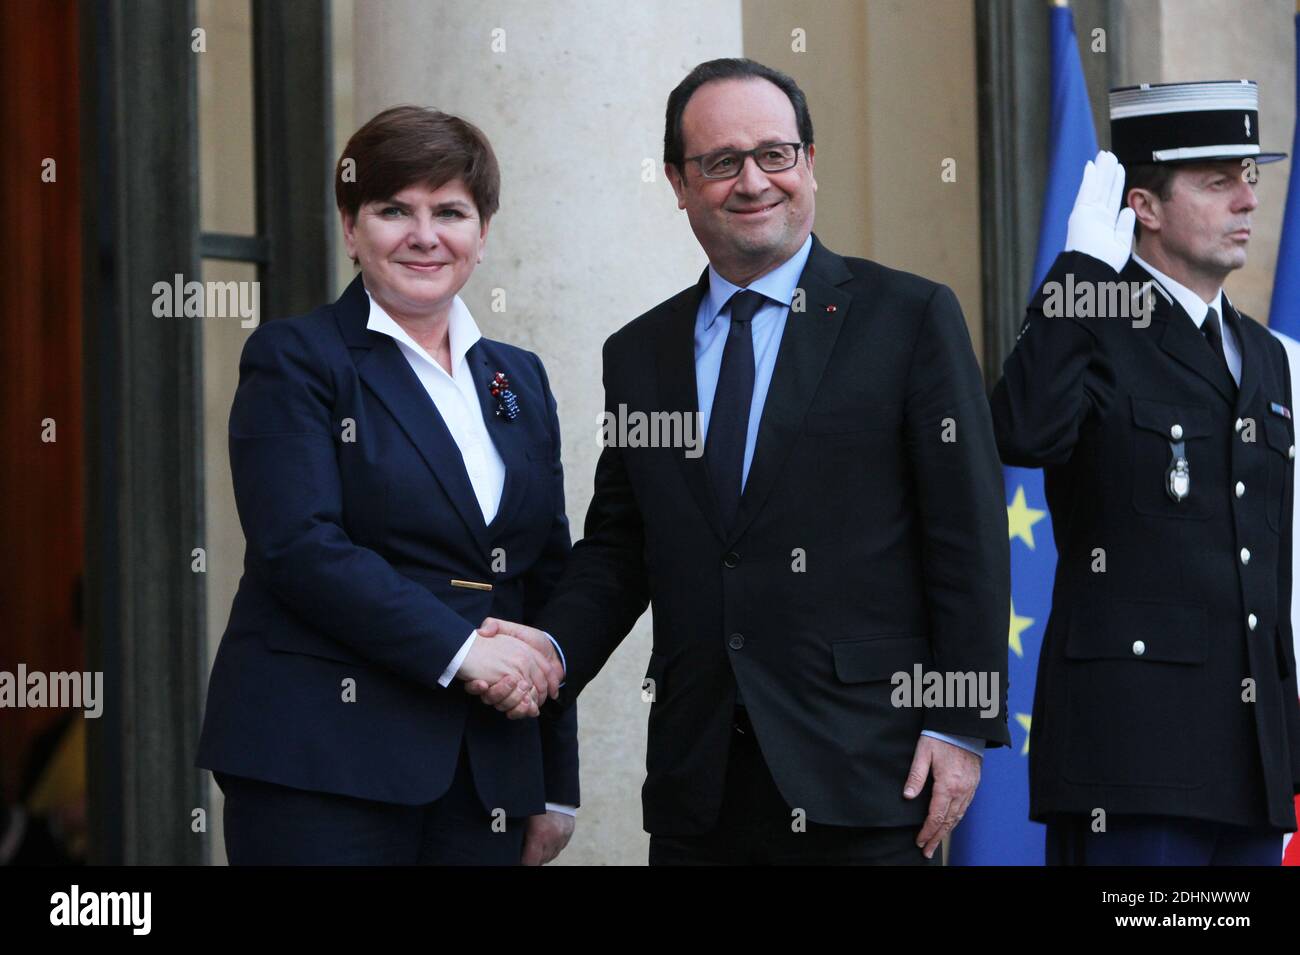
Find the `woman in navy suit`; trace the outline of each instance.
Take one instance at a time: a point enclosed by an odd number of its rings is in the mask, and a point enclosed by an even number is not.
[[[225,795],[225,842],[231,864],[514,864],[548,862],[567,844],[579,799],[576,718],[540,706],[557,692],[563,669],[552,645],[475,634],[487,617],[529,621],[546,601],[571,547],[564,505],[557,408],[537,355],[482,336],[458,293],[480,260],[499,194],[499,165],[482,131],[457,117],[409,105],[381,112],[351,137],[337,166],[335,188],[347,250],[361,272],[335,304],[261,326],[246,342],[228,431],[235,497],[246,542],[245,568],[211,675],[197,765],[212,770]],[[529,718],[511,720],[464,692],[462,681],[510,679]]]

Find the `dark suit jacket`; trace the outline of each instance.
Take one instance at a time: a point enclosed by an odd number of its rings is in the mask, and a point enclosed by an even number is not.
[[[1037,678],[1030,751],[1031,817],[1041,820],[1061,811],[1157,814],[1295,829],[1292,795],[1300,786],[1300,718],[1290,620],[1293,426],[1287,361],[1282,345],[1253,320],[1223,305],[1242,347],[1240,389],[1181,306],[1157,292],[1150,327],[1139,328],[1126,318],[1044,318],[1042,289],[991,399],[1000,452],[1007,464],[1043,468],[1059,562]],[[1061,255],[1044,282],[1149,282],[1152,276],[1131,259],[1121,275],[1086,254]],[[1175,424],[1182,433],[1191,489],[1181,502],[1165,492]],[[1246,680],[1253,681],[1254,701],[1244,701]],[[1104,551],[1105,571],[1097,572],[1098,550]]]
[[[459,680],[444,688],[436,681],[470,633],[487,615],[530,621],[549,596],[571,547],[563,497],[558,420],[545,372],[536,354],[483,338],[467,353],[489,432],[507,468],[499,514],[486,527],[458,448],[413,370],[391,337],[367,330],[368,301],[360,275],[336,302],[304,316],[264,324],[246,342],[230,422],[230,452],[236,501],[247,544],[244,573],[212,671],[198,760],[201,767],[300,788],[404,804],[429,803],[448,789],[464,740],[484,808],[503,808],[509,816],[541,813],[546,801],[578,804],[576,714],[513,722],[466,694]],[[522,413],[513,421],[495,417],[487,383],[496,371],[506,372]],[[493,584],[492,592],[451,587],[452,578]],[[343,702],[343,680],[355,680],[355,702]]]
[[[815,240],[801,282],[806,311],[788,316],[736,525],[729,534],[721,529],[703,457],[689,458],[681,448],[604,448],[584,534],[540,623],[562,644],[568,665],[563,702],[582,691],[652,601],[654,645],[646,676],[654,681],[643,801],[647,831],[665,835],[699,833],[711,828],[719,813],[738,682],[767,763],[785,800],[817,823],[860,826],[907,825],[923,820],[929,796],[906,802],[900,793],[922,728],[980,737],[996,745],[1008,743],[1003,700],[991,720],[970,709],[895,708],[890,676],[914,667],[994,672],[1004,693],[1009,592],[1005,504],[985,393],[958,303],[949,288],[866,261],[840,257]],[[697,283],[624,327],[605,343],[603,358],[607,410],[697,412],[693,331],[708,272]],[[947,418],[956,426],[956,441],[942,440]]]

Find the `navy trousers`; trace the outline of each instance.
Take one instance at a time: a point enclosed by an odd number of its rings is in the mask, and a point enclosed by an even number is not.
[[[1254,829],[1196,819],[1154,816],[1107,816],[1105,832],[1093,832],[1091,816],[1061,816],[1046,825],[1046,864],[1054,865],[1123,866],[1280,866],[1282,850],[1282,833],[1274,829]]]
[[[503,829],[482,806],[474,788],[466,750],[462,747],[455,776],[448,792],[431,804],[411,806],[385,803],[327,793],[306,791],[222,773],[214,774],[226,798],[223,817],[227,855],[231,865],[519,865],[527,817],[507,818]]]

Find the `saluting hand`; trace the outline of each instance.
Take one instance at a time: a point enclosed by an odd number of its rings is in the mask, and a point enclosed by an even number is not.
[[[1136,213],[1126,206],[1122,209],[1126,171],[1112,152],[1101,150],[1095,160],[1086,164],[1081,183],[1068,223],[1065,251],[1078,251],[1107,263],[1118,273],[1130,258]]]

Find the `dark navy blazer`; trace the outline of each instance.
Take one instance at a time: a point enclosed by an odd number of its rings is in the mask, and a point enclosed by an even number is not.
[[[513,721],[467,694],[457,679],[444,689],[437,681],[473,629],[487,616],[529,622],[548,598],[569,553],[556,407],[540,358],[514,346],[482,338],[466,353],[490,435],[506,466],[506,480],[497,516],[486,526],[457,446],[430,398],[392,337],[368,330],[369,300],[359,275],[336,302],[303,316],[266,323],[248,338],[230,420],[230,455],[238,513],[247,543],[244,571],[212,670],[197,765],[212,770],[312,790],[411,805],[434,801],[450,787],[463,740],[483,807],[515,816],[541,813],[547,801],[576,805],[579,801],[576,718],[565,714]],[[505,372],[521,411],[513,421],[497,415],[487,385],[495,372]],[[491,592],[451,586],[452,579],[492,584]]]

